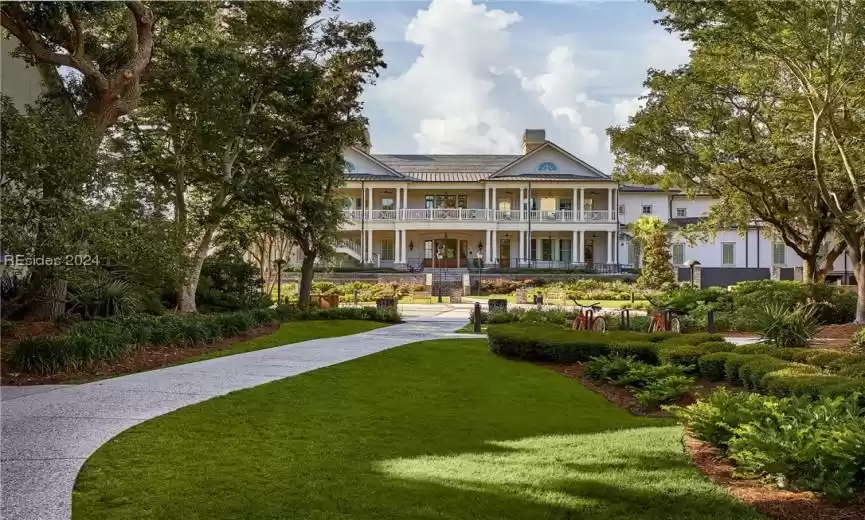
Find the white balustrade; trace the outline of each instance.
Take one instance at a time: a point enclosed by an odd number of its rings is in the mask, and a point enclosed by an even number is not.
[[[533,222],[568,222],[579,221],[580,213],[572,210],[534,210],[530,211],[510,210],[447,208],[428,209],[374,210],[345,210],[346,218],[351,221],[359,221],[364,219],[374,221],[400,220],[405,221],[433,220],[506,221],[527,221],[530,217]],[[615,220],[617,212],[608,210],[584,210],[582,222],[607,222]]]

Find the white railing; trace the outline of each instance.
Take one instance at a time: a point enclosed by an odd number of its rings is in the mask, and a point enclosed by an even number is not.
[[[361,244],[353,242],[349,240],[343,240],[337,243],[337,249],[341,249],[340,248],[349,250],[353,252],[360,258],[362,253],[362,249]]]
[[[370,221],[379,221],[396,220],[405,221],[438,220],[450,221],[454,220],[483,221],[491,220],[498,221],[527,221],[530,217],[533,222],[572,222],[576,221],[591,222],[610,222],[616,220],[616,212],[607,210],[586,210],[582,212],[569,210],[534,210],[530,211],[510,210],[476,209],[412,209],[390,210],[345,210],[346,218],[351,221],[359,221],[363,219]]]

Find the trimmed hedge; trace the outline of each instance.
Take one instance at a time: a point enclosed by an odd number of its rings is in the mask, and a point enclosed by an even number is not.
[[[701,356],[698,360],[698,366],[700,375],[711,381],[721,381],[725,379],[725,365],[729,357],[738,355],[731,352],[717,352]]]
[[[659,361],[664,364],[670,364],[688,367],[693,367],[692,370],[696,370],[698,365],[699,358],[707,354],[707,350],[702,347],[691,345],[667,344],[663,344],[659,347],[658,354]]]
[[[763,377],[767,374],[787,367],[791,363],[786,361],[766,355],[754,355],[740,366],[738,374],[738,382],[747,389],[752,390],[764,390],[762,383]]]
[[[672,336],[667,334],[655,334],[627,331],[611,331],[604,333],[589,331],[576,331],[537,324],[491,324],[487,330],[491,350],[501,356],[537,361],[570,362],[585,361],[593,357],[611,354],[630,355],[647,362],[657,362],[655,351],[658,345],[666,345]],[[674,336],[678,339],[687,336]]]
[[[610,344],[609,349],[610,354],[625,357],[632,357],[640,361],[650,364],[656,364],[659,362],[658,355],[658,347],[656,343],[645,341],[624,341]]]
[[[813,373],[790,372],[789,368],[769,373],[764,376],[763,383],[768,394],[780,396],[807,396],[813,398],[824,396],[836,396],[839,389],[845,389],[859,380],[842,376]]]
[[[723,335],[711,333],[694,333],[692,334],[683,334],[668,336],[668,339],[663,340],[664,343],[670,345],[698,345],[711,342],[724,342],[724,338]]]
[[[697,344],[697,346],[701,348],[710,353],[725,352],[731,352],[735,350],[735,345],[726,341],[710,341]]]

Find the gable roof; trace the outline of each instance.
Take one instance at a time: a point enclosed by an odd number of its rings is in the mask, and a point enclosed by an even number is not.
[[[547,140],[543,144],[526,154],[518,156],[510,163],[504,166],[490,178],[499,179],[518,179],[525,178],[525,174],[519,175],[506,175],[507,170],[530,158],[545,149],[551,149],[563,155],[583,167],[598,178],[605,180],[611,180],[610,176],[606,174],[560,147],[552,142]],[[563,179],[586,178],[584,175],[568,174],[555,174],[557,179]],[[548,176],[551,174],[545,173],[542,176]],[[534,177],[537,178],[541,176]]]
[[[359,148],[351,145],[351,150],[369,160],[392,175],[373,174],[362,172],[346,172],[345,175],[348,180],[390,180],[394,177],[404,179],[405,175],[380,160],[374,156]]]

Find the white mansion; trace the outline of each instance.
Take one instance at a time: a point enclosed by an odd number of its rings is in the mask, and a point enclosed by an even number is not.
[[[463,267],[480,265],[507,267],[584,267],[603,272],[636,265],[639,260],[626,226],[643,214],[656,215],[663,221],[681,226],[707,214],[713,200],[707,197],[689,198],[680,193],[642,186],[622,185],[603,172],[546,139],[544,130],[525,130],[522,155],[376,155],[354,147],[345,151],[346,222],[339,251],[365,263],[411,269],[427,266]],[[688,260],[697,260],[705,267],[799,267],[802,261],[784,244],[771,241],[757,225],[743,236],[734,230],[719,230],[714,241],[691,246],[676,236],[671,251],[673,263],[679,266]]]

